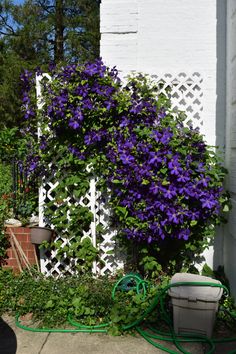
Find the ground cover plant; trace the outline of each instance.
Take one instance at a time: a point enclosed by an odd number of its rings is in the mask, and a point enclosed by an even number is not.
[[[53,278],[45,278],[42,274],[35,272],[33,276],[26,271],[20,274],[16,275],[11,271],[4,270],[0,272],[1,282],[0,288],[1,308],[1,314],[6,313],[17,314],[22,315],[32,313],[34,321],[40,321],[39,326],[50,327],[55,327],[63,325],[67,322],[67,314],[72,313],[76,316],[77,314],[81,316],[81,320],[88,324],[94,324],[94,321],[102,320],[106,321],[108,312],[110,308],[111,296],[111,290],[112,282],[93,278],[86,276],[78,278],[70,277],[57,279]]]
[[[68,317],[80,324],[88,326],[107,324],[106,328],[109,334],[118,335],[128,330],[133,330],[129,326],[141,318],[154,326],[168,332],[169,328],[165,323],[164,318],[168,316],[172,317],[172,309],[168,295],[163,302],[165,313],[163,313],[160,303],[155,307],[153,307],[150,313],[144,317],[144,313],[151,307],[157,296],[168,284],[170,279],[164,274],[160,274],[158,279],[145,280],[145,293],[140,286],[140,291],[138,294],[136,288],[132,288],[132,282],[127,283],[118,283],[122,286],[116,288],[115,297],[112,296],[114,286],[121,280],[122,274],[117,274],[112,277],[101,277],[97,278],[87,275],[63,277],[56,279],[53,277],[46,277],[39,273],[32,268],[30,273],[26,270],[20,274],[15,274],[10,270],[0,270],[0,316],[4,315],[17,316],[24,325],[34,328],[71,328]],[[231,331],[235,331],[235,305],[232,298],[223,296],[220,302],[220,309],[223,304],[225,311],[220,310],[217,317],[215,334],[221,333],[224,328],[224,333],[227,337]]]
[[[88,189],[90,176],[98,176],[97,186],[108,199],[112,212],[111,223],[117,230],[116,239],[121,241],[129,250],[136,249],[137,266],[144,271],[157,272],[163,267],[172,270],[189,269],[193,264],[194,256],[199,255],[209,245],[209,237],[213,237],[216,226],[224,220],[221,212],[228,211],[228,196],[223,190],[223,181],[226,172],[213,148],[207,146],[202,134],[188,122],[185,113],[171,110],[170,92],[159,94],[159,88],[146,77],[140,74],[127,79],[126,84],[122,85],[115,68],[109,70],[100,59],[92,63],[76,64],[58,68],[52,67],[50,73],[52,80],[43,84],[44,94],[44,104],[42,109],[37,109],[35,93],[35,76],[27,71],[21,76],[24,88],[23,101],[23,110],[26,126],[23,133],[28,140],[27,173],[43,179],[49,177],[60,182],[54,190],[54,200],[45,205],[45,216],[47,221],[53,224],[57,232],[65,238],[74,240],[71,246],[62,247],[61,242],[52,245],[68,256],[81,258],[81,252],[91,262],[98,256],[94,248],[87,251],[90,246],[82,244],[83,230],[88,230],[92,217],[89,208],[78,206],[79,198],[85,194]],[[79,264],[79,270],[88,269]],[[103,233],[102,227],[98,225],[99,232]],[[39,125],[40,131],[39,140],[37,135]]]
[[[15,274],[10,270],[2,270],[0,273],[0,297],[1,301],[0,310],[0,314],[18,315],[22,318],[26,314],[31,321],[32,326],[48,328],[69,327],[68,315],[81,324],[91,326],[103,323],[109,323],[108,328],[110,333],[115,334],[121,333],[122,326],[127,325],[139,318],[150,304],[153,298],[156,294],[156,288],[152,287],[148,288],[144,299],[143,293],[137,294],[136,290],[122,291],[117,291],[115,299],[112,299],[112,290],[116,282],[121,276],[95,278],[88,275],[83,275],[79,277],[64,277],[56,279],[53,277],[45,277],[41,274],[31,269],[31,274],[26,271],[20,274]]]

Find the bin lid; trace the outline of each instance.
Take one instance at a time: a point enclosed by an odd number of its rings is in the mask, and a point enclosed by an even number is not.
[[[181,299],[187,299],[190,301],[198,301],[196,300],[212,302],[218,301],[222,297],[223,289],[219,287],[203,286],[186,286],[182,285],[184,286],[179,286],[173,287],[168,290],[168,293],[171,297]],[[187,273],[176,273],[171,279],[171,284],[179,282],[197,282],[221,284],[221,282],[217,280],[213,279],[209,277],[193,274]]]

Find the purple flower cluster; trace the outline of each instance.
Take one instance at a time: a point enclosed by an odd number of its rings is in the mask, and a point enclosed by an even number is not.
[[[47,104],[47,108],[45,114],[48,118],[48,124],[57,136],[63,134],[70,129],[71,138],[83,134],[85,141],[91,139],[100,140],[101,134],[101,130],[107,127],[110,122],[109,113],[115,106],[114,94],[120,86],[120,81],[117,77],[117,73],[115,68],[109,71],[100,59],[92,63],[88,63],[83,66],[79,65],[73,65],[65,67],[61,73],[54,74],[54,79],[48,87]],[[96,129],[92,132],[90,130],[95,120],[98,122]]]
[[[30,94],[29,95],[32,86],[35,85],[35,79],[33,73],[27,70],[26,70],[21,74],[20,78],[24,89],[22,93],[22,110],[24,117],[25,120],[28,120],[33,118],[34,116],[35,118],[35,107],[32,103],[31,101]]]
[[[140,241],[152,242],[167,238],[175,238],[187,240],[194,232],[203,230],[206,225],[219,217],[221,206],[219,201],[222,190],[222,180],[218,183],[216,178],[209,169],[209,154],[202,137],[197,130],[186,128],[181,121],[174,121],[174,117],[163,106],[156,112],[155,102],[150,98],[140,99],[138,104],[134,100],[125,116],[120,117],[120,124],[114,128],[112,141],[107,144],[106,155],[110,165],[108,180],[109,187],[112,191],[112,200],[126,209],[128,213],[127,218],[123,220],[125,225],[121,232],[129,239]]]
[[[148,239],[149,242],[167,237],[175,237],[187,239],[190,235],[190,227],[192,219],[198,221],[198,223],[203,224],[213,215],[218,215],[220,210],[219,200],[220,189],[215,187],[209,188],[210,178],[194,173],[194,164],[187,167],[181,162],[181,156],[173,152],[168,145],[161,146],[157,150],[157,146],[146,144],[145,153],[140,154],[138,149],[126,149],[127,141],[122,143],[120,140],[116,142],[118,153],[115,155],[108,151],[107,156],[115,167],[110,169],[109,186],[114,192],[113,197],[119,200],[121,205],[127,208],[130,216],[137,219],[142,223],[140,228],[131,227],[124,230],[127,237],[142,240]],[[133,137],[133,140],[139,148],[138,138]],[[145,144],[142,141],[142,152]]]
[[[67,169],[72,157],[88,164],[94,164],[94,168],[105,181],[105,186],[110,189],[111,197],[110,201],[115,215],[115,221],[122,235],[127,238],[149,243],[171,238],[187,240],[193,235],[204,230],[207,224],[218,220],[221,207],[220,200],[223,176],[221,167],[217,160],[212,159],[211,155],[198,130],[185,126],[182,116],[177,116],[171,111],[169,98],[164,95],[157,96],[155,89],[147,84],[147,79],[141,75],[128,81],[127,85],[122,87],[115,68],[108,70],[100,59],[91,64],[67,66],[58,72],[53,67],[53,81],[46,86],[45,104],[42,116],[42,135],[38,145],[42,154],[41,164],[45,166],[44,154],[47,149],[47,158],[54,152],[58,143],[65,148],[62,158]],[[34,118],[29,97],[29,89],[33,77],[26,71],[22,78],[25,83],[26,90],[23,95],[23,104],[26,120]],[[39,159],[36,155],[31,161],[32,172],[39,164]],[[95,165],[99,158],[99,168]]]

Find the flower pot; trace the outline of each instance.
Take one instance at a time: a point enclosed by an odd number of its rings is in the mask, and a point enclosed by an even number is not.
[[[31,243],[34,244],[40,244],[44,241],[50,241],[52,237],[53,231],[52,229],[45,227],[41,227],[37,226],[35,227],[31,227],[30,229]]]

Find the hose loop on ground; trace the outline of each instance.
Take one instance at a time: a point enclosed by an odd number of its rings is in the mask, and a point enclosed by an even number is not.
[[[178,354],[178,352],[167,348],[154,340],[173,342],[179,351],[184,354],[191,354],[184,349],[181,344],[185,342],[198,342],[209,344],[209,351],[205,354],[213,354],[215,350],[215,343],[236,341],[236,338],[216,339],[212,339],[196,334],[186,334],[176,335],[173,329],[171,318],[165,308],[165,300],[168,290],[173,287],[184,286],[205,286],[218,287],[222,288],[226,295],[230,295],[228,289],[220,283],[206,282],[180,282],[176,283],[171,283],[161,290],[157,288],[157,292],[148,308],[136,320],[129,324],[122,326],[123,331],[135,328],[140,335],[152,345],[170,354]],[[33,328],[26,326],[21,323],[19,313],[16,316],[16,326],[27,331],[37,332],[72,333],[78,332],[89,333],[108,333],[109,326],[111,326],[112,322],[103,323],[98,325],[90,326],[81,324],[74,320],[70,314],[68,317],[68,323],[77,328],[73,329],[39,328]],[[150,284],[139,275],[137,274],[130,273],[119,279],[113,287],[111,296],[113,301],[116,300],[119,291],[126,291],[134,290],[138,294],[142,294],[142,301],[146,299],[147,294]],[[147,320],[149,314],[160,304],[160,309],[161,319],[169,326],[169,332],[162,332],[152,326],[148,325],[144,330],[141,326],[142,323]],[[234,350],[227,354],[236,354],[236,350]]]

